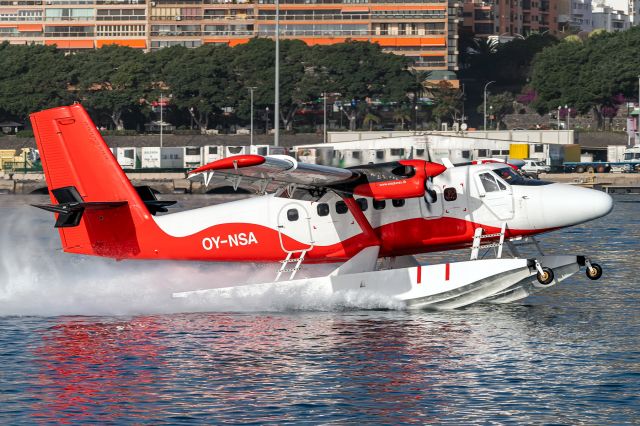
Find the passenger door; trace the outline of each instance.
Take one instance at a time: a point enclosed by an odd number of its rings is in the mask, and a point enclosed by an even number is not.
[[[513,218],[514,213],[513,200],[513,196],[511,187],[500,179],[492,171],[484,171],[475,176],[477,190],[481,200],[486,207],[500,220],[507,220]]]

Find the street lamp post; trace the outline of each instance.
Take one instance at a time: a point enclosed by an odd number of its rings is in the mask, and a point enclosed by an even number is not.
[[[487,119],[486,107],[487,99],[487,89],[490,84],[495,83],[495,81],[491,81],[487,83],[486,83],[484,87],[484,106],[483,111],[484,115],[483,129],[484,130],[486,131]]]
[[[418,125],[417,117],[419,108],[417,104],[416,103],[414,110],[414,132],[417,132],[417,123]]]
[[[162,149],[163,145],[163,105],[164,101],[163,97],[163,93],[161,91],[160,96],[160,146]]]
[[[250,92],[250,146],[253,146],[254,136],[254,91],[257,87],[248,87],[248,88]]]
[[[275,94],[274,117],[274,145],[277,146],[279,145],[279,92],[280,88],[279,81],[279,19],[280,15],[279,6],[279,0],[275,0],[276,13],[275,30]]]
[[[268,136],[269,126],[269,109],[268,105],[265,109],[266,113],[266,127],[265,132]]]
[[[635,145],[640,145],[640,74],[638,77],[638,111],[637,126],[635,136]]]
[[[327,143],[327,93],[323,91],[323,143]]]

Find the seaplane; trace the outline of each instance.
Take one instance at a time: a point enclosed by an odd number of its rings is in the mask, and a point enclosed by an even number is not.
[[[508,163],[490,160],[459,164],[412,159],[347,168],[304,163],[285,155],[241,155],[223,158],[190,171],[188,176],[209,186],[213,181],[255,189],[256,196],[198,208],[168,213],[171,201],[158,200],[149,187],[133,187],[85,110],[79,103],[32,113],[31,120],[52,203],[35,206],[53,213],[63,249],[66,253],[99,256],[121,260],[154,259],[186,261],[273,263],[274,280],[263,284],[236,284],[240,286],[320,285],[332,292],[361,293],[390,299],[409,308],[452,309],[480,302],[503,303],[516,301],[561,282],[584,267],[590,280],[601,278],[603,268],[583,254],[543,254],[535,236],[607,216],[613,205],[611,196],[596,190],[526,178]],[[469,260],[434,264],[422,264],[415,256],[428,253],[469,248]],[[222,297],[232,287],[200,289],[176,293],[172,297]],[[297,278],[297,271],[310,264],[328,264],[332,272],[322,276]],[[522,256],[522,244],[535,245],[534,255]]]

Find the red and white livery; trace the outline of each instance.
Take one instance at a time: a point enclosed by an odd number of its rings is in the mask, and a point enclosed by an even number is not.
[[[497,162],[448,166],[421,160],[409,160],[344,169],[297,162],[293,157],[246,155],[224,158],[192,171],[190,175],[208,185],[221,179],[236,187],[252,187],[261,195],[227,203],[161,215],[172,202],[158,201],[148,187],[134,188],[118,164],[83,107],[78,104],[33,113],[31,119],[53,204],[37,206],[56,213],[56,223],[65,252],[123,259],[162,259],[233,262],[281,262],[276,281],[286,272],[292,280],[303,263],[337,263],[335,272],[319,279],[336,291],[372,291],[402,300],[413,306],[456,307],[483,300],[510,301],[524,297],[536,288],[552,285],[586,264],[588,276],[599,277],[602,268],[582,256],[550,256],[526,259],[473,260],[456,264],[421,266],[414,260],[413,254],[472,247],[472,259],[477,259],[482,240],[500,248],[516,240],[584,222],[606,215],[612,208],[612,198],[600,191],[524,178],[508,164]],[[395,259],[395,269],[379,271],[380,258]]]

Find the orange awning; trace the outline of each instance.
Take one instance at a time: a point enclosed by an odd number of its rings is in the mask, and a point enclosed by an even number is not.
[[[23,32],[42,32],[43,28],[42,24],[19,24],[18,27],[18,31]]]
[[[46,40],[45,43],[47,45],[57,45],[58,48],[66,49],[85,48],[94,48],[94,40]]]
[[[232,47],[237,45],[242,44],[249,42],[249,38],[228,39],[228,38],[222,39],[224,38],[204,38],[202,43],[209,44],[214,43],[223,44],[227,44]]]
[[[97,48],[100,48],[106,45],[114,45],[125,46],[135,48],[139,48],[146,49],[146,40],[142,39],[126,39],[114,40],[108,39],[110,40],[97,40],[96,45]]]

